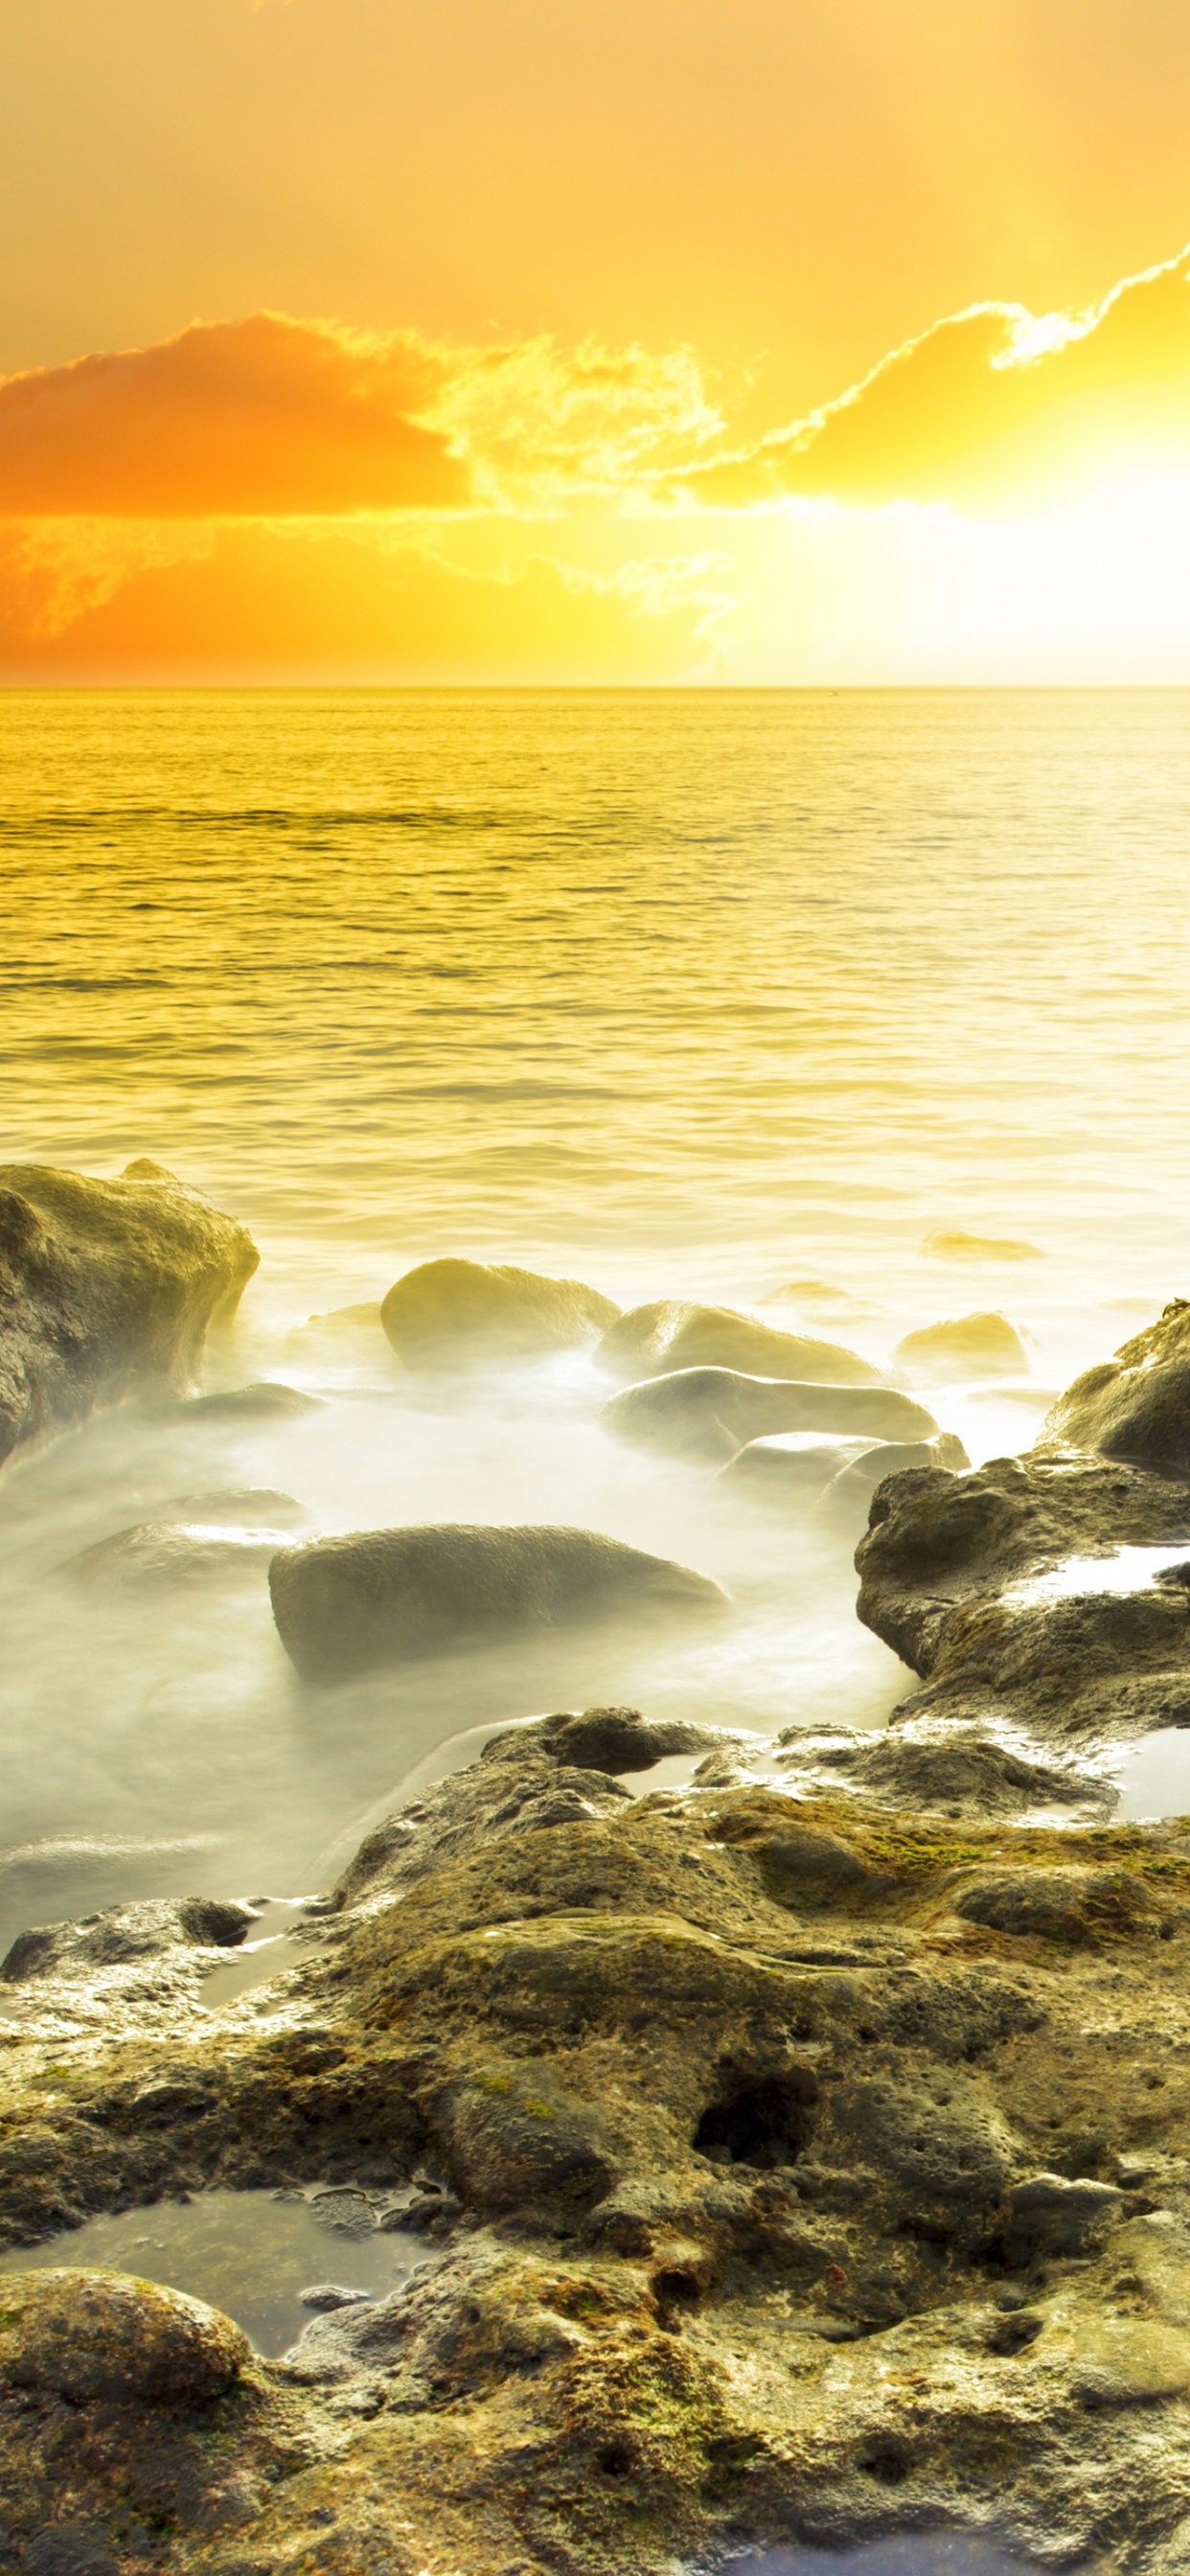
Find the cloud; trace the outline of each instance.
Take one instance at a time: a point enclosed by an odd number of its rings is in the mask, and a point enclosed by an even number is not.
[[[446,348],[408,331],[379,335],[262,312],[241,323],[198,324],[164,343],[15,376],[0,384],[0,515],[25,518],[75,516],[141,519],[342,515],[355,512],[448,511],[473,506],[550,508],[578,489],[615,488],[678,457],[719,430],[689,356],[586,348],[563,353],[547,338],[489,350]]]
[[[361,680],[668,681],[712,666],[714,621],[731,605],[721,559],[708,555],[632,559],[606,574],[531,549],[479,568],[362,522],[188,524],[123,532],[91,523],[0,530],[0,675],[8,682],[54,681]]]
[[[1123,470],[1190,465],[1190,254],[1121,283],[1097,306],[1082,315],[1034,317],[1019,305],[987,304],[948,318],[887,356],[861,383],[803,420],[769,435],[750,451],[696,468],[683,479],[688,495],[724,508],[795,495],[864,508],[898,502],[943,503],[971,511],[1044,507]]]

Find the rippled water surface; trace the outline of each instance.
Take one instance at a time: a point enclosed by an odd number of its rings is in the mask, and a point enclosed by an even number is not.
[[[165,1889],[305,1893],[400,1779],[453,1732],[538,1708],[611,1697],[764,1727],[826,1717],[877,1725],[905,1685],[895,1660],[854,1625],[848,1548],[726,1495],[710,1475],[613,1444],[597,1418],[607,1388],[589,1355],[456,1386],[403,1378],[375,1325],[307,1334],[309,1315],[379,1296],[410,1263],[447,1250],[578,1273],[625,1303],[668,1292],[712,1297],[885,1358],[906,1329],[983,1307],[1003,1308],[1030,1338],[1024,1387],[917,1386],[977,1459],[1027,1443],[1050,1388],[1147,1319],[1190,1278],[1190,1158],[1182,1076],[1189,962],[1190,700],[1182,694],[219,693],[0,697],[4,1153],[111,1173],[146,1152],[194,1180],[250,1227],[263,1253],[234,1346],[211,1355],[212,1384],[269,1374],[321,1395],[323,1409],[293,1423],[154,1423],[126,1409],[24,1464],[0,1489],[5,1795],[0,1837],[0,1928]],[[737,1611],[715,1638],[562,1640],[313,1694],[299,1690],[274,1636],[260,1564],[185,1597],[85,1588],[58,1569],[84,1547],[189,1495],[250,1484],[293,1496],[319,1531],[429,1518],[572,1520],[683,1558],[727,1584]]]

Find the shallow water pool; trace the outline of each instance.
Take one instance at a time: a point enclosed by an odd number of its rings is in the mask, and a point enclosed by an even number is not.
[[[210,2191],[186,2201],[167,2201],[89,2220],[84,2226],[30,2248],[13,2249],[0,2256],[0,2274],[56,2266],[110,2268],[154,2281],[201,2299],[237,2320],[259,2353],[275,2357],[290,2348],[317,2311],[302,2302],[302,2291],[331,2285],[381,2298],[432,2261],[417,2238],[378,2224],[400,2196],[315,2187],[310,2192]]]
[[[720,2564],[714,2576],[1024,2576],[1029,2562],[1009,2552],[1001,2542],[959,2532],[937,2532],[928,2534],[896,2536],[852,2548],[826,2550],[818,2547],[796,2547],[744,2553]]]

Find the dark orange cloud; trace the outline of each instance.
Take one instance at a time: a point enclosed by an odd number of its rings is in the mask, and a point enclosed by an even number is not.
[[[704,557],[638,561],[602,577],[536,552],[504,567],[476,570],[450,562],[417,543],[392,543],[365,524],[306,523],[275,526],[247,523],[113,533],[107,547],[84,525],[76,537],[46,529],[0,531],[0,675],[6,683],[351,680],[663,681],[683,677],[712,658],[706,628],[724,605],[721,567]]]
[[[890,355],[854,389],[786,430],[773,433],[748,453],[695,471],[686,482],[690,493],[725,507],[789,494],[828,498],[846,506],[872,507],[898,501],[942,502],[973,510],[1062,502],[1111,472],[1153,465],[1190,467],[1190,264],[1186,255],[1124,283],[1086,315],[1036,319],[1019,306],[986,305],[942,321]]]
[[[471,476],[443,429],[424,425],[421,416],[441,393],[446,374],[441,357],[411,333],[369,336],[262,312],[243,322],[193,326],[171,341],[140,350],[88,356],[66,366],[18,375],[0,384],[0,513],[10,517],[85,515],[142,519],[454,508],[472,498]]]

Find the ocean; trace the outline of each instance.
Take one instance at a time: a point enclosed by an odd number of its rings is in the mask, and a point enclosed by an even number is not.
[[[599,1424],[607,1385],[589,1357],[447,1384],[405,1379],[377,1328],[307,1329],[310,1316],[378,1298],[411,1263],[449,1252],[581,1276],[625,1304],[666,1294],[710,1298],[840,1342],[883,1364],[907,1329],[985,1307],[1005,1311],[1026,1337],[1030,1379],[1017,1393],[952,1385],[928,1399],[977,1460],[1029,1442],[1046,1394],[1136,1328],[1190,1281],[1190,1153],[1182,1077],[1190,986],[1190,695],[1184,692],[12,692],[0,697],[3,1154],[107,1174],[150,1154],[245,1222],[263,1255],[233,1345],[212,1354],[209,1384],[279,1376],[324,1400],[301,1422],[203,1431],[124,1409],[14,1468],[0,1492],[4,1792],[0,1831],[0,1939],[27,1922],[150,1893],[309,1893],[406,1782],[451,1759],[450,1738],[537,1709],[610,1699],[752,1727],[883,1724],[908,1677],[854,1619],[851,1565],[816,1532],[733,1504],[708,1473],[622,1447]],[[280,1488],[325,1531],[439,1519],[573,1521],[684,1559],[727,1585],[737,1609],[723,1634],[644,1647],[619,1637],[478,1657],[313,1695],[298,1685],[277,1644],[262,1583],[185,1601],[86,1594],[59,1570],[75,1552],[180,1493],[238,1483]]]

